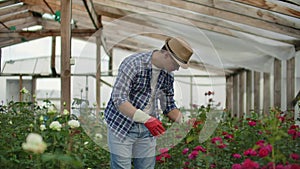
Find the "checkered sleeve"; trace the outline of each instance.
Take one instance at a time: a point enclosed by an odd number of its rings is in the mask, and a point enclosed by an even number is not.
[[[163,73],[165,77],[163,81],[161,81],[163,88],[162,86],[162,91],[160,95],[160,104],[164,114],[168,114],[171,110],[178,108],[177,107],[175,103],[174,96],[174,86],[173,88],[174,80],[174,76],[170,74],[164,73]]]
[[[118,75],[112,92],[112,99],[116,107],[120,107],[118,106],[126,101],[128,101],[128,97],[130,90],[130,85],[136,74],[138,67],[137,69],[131,58],[126,58],[121,64],[118,71]]]

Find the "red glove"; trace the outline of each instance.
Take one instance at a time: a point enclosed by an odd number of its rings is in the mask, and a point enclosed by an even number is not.
[[[156,118],[152,117],[144,123],[145,125],[153,136],[156,136],[164,134],[165,130],[165,129],[162,124],[163,123]]]
[[[161,121],[160,121],[156,118],[152,117],[141,110],[139,109],[138,108],[134,114],[133,119],[135,122],[144,123],[144,124],[148,129],[153,136],[157,136],[163,134],[165,130],[163,126]]]

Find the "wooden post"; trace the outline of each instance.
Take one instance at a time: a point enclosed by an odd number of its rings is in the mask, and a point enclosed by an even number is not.
[[[19,100],[21,103],[23,99],[23,95],[20,91],[22,90],[23,86],[23,79],[21,74],[19,77]]]
[[[2,72],[2,66],[1,68],[2,62],[2,49],[0,47],[0,76]]]
[[[36,85],[37,77],[36,76],[32,76],[32,81],[31,94],[31,98],[32,102],[35,102],[36,92]]]
[[[246,115],[249,116],[252,109],[252,71],[248,70],[246,73]]]
[[[260,72],[254,72],[254,112],[260,114]]]
[[[193,78],[191,75],[190,80],[190,109],[192,112],[193,108]]]
[[[66,109],[70,112],[71,92],[70,88],[71,84],[71,68],[70,64],[71,52],[71,13],[71,9],[72,5],[71,4],[71,0],[64,0],[62,1],[61,2],[61,51],[61,110],[62,112],[65,108]]]
[[[109,75],[112,76],[113,74],[112,70],[113,72],[113,56],[112,47],[109,51],[109,55],[108,53],[109,57],[109,63],[108,67],[109,71]]]
[[[227,111],[232,112],[233,110],[233,106],[232,102],[233,96],[233,77],[231,76],[227,76],[226,79],[226,107]]]
[[[295,56],[287,61],[287,69],[286,73],[287,79],[287,96],[286,102],[287,100],[287,110],[293,110],[294,108],[293,104],[292,103],[295,96]]]
[[[52,45],[51,52],[51,60],[50,64],[52,65],[50,65],[52,76],[56,77],[57,75],[56,69],[55,67],[56,51],[56,37],[54,36],[52,36],[52,42],[51,47]]]
[[[233,77],[233,109],[232,113],[233,117],[238,117],[239,110],[238,101],[238,86],[239,88],[238,83],[238,74],[235,74]]]
[[[238,117],[243,117],[245,113],[244,110],[244,104],[245,106],[244,100],[245,84],[245,72],[243,71],[239,73],[239,105],[238,103],[239,107],[239,110]]]
[[[97,115],[100,111],[101,105],[101,97],[100,99],[101,95],[101,38],[100,36],[102,35],[98,35],[97,37],[96,35],[96,100],[97,104],[96,111],[97,111],[96,113]]]
[[[281,61],[277,59],[275,59],[274,62],[274,107],[277,108],[281,108],[281,80],[282,82],[281,77],[282,77],[281,74]]]
[[[270,75],[269,73],[265,73],[263,74],[264,78],[264,87],[263,91],[264,91],[263,99],[264,97],[263,102],[263,111],[264,115],[268,115],[269,114],[270,106]]]

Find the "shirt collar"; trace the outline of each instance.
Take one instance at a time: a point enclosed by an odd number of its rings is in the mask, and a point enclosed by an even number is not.
[[[153,50],[148,52],[147,52],[144,54],[148,57],[143,57],[142,61],[146,66],[147,68],[152,69],[152,61],[151,63],[153,53],[155,53],[153,52],[157,50]]]

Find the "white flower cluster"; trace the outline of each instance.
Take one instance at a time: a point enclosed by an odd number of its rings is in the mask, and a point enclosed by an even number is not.
[[[58,114],[58,111],[56,107],[54,106],[50,106],[48,109],[48,110],[47,114],[51,115]]]
[[[54,121],[50,123],[49,128],[53,130],[60,131],[61,131],[62,125],[59,121]],[[68,120],[68,126],[69,124],[70,128],[74,129],[72,128],[77,128],[81,125],[80,124],[78,120],[70,120],[69,122]],[[40,124],[40,130],[42,131],[46,129],[46,127],[43,123],[41,126]]]
[[[42,136],[36,133],[31,133],[27,136],[26,141],[26,143],[22,143],[22,148],[26,151],[30,151],[37,154],[41,154],[42,153],[46,150],[47,146],[45,142],[43,140]]]
[[[51,122],[51,123],[49,127],[50,127],[50,129],[58,131],[61,131],[62,126],[58,121],[55,121]]]
[[[76,128],[80,126],[80,124],[78,120],[70,120],[69,122],[68,120],[68,125],[72,128]]]

